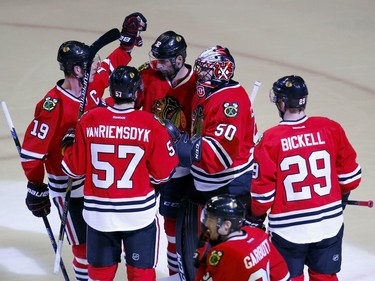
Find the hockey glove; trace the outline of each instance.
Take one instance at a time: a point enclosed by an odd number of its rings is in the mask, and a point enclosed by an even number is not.
[[[211,245],[209,239],[209,235],[207,232],[203,232],[200,236],[198,241],[198,245],[197,248],[194,253],[193,258],[193,262],[195,267],[197,268],[201,265],[199,264],[205,264],[208,252],[211,247]]]
[[[347,201],[349,199],[350,193],[349,191],[348,193],[344,194],[342,194],[342,208],[344,212],[346,206],[345,201]]]
[[[246,226],[250,226],[259,228],[265,231],[266,231],[266,226],[265,228],[264,222],[267,216],[267,214],[265,214],[261,216],[254,216],[251,211],[251,205],[252,204],[248,203],[246,205],[246,212],[245,219],[243,223]]]
[[[167,130],[174,144],[175,143],[180,139],[183,132],[180,131],[170,120],[166,119],[162,119],[162,122]]]
[[[183,167],[189,167],[191,166],[193,162],[196,162],[200,161],[201,157],[201,146],[202,138],[197,136],[194,136],[190,139],[187,132],[182,132],[182,134],[179,140],[173,145],[175,149],[178,156],[179,161],[179,165]]]
[[[181,131],[169,120],[164,119],[163,122],[169,134],[173,141],[173,146],[176,151],[179,161],[179,165],[183,167],[189,167],[193,164],[191,163],[200,161],[201,157],[201,146],[202,138],[198,136],[193,136],[190,140],[188,133]]]
[[[62,149],[62,155],[64,155],[65,151],[65,149],[69,146],[70,146],[74,143],[75,137],[75,129],[71,128],[69,128],[62,140],[62,145],[61,143]]]
[[[44,184],[35,184],[29,181],[27,185],[27,196],[25,201],[28,208],[33,214],[33,215],[37,217],[41,217],[45,215],[48,215],[50,212],[51,203],[49,197],[49,191],[47,185],[43,183]]]
[[[127,52],[131,52],[134,46],[141,47],[143,44],[142,36],[141,38],[140,34],[142,31],[146,31],[147,27],[147,20],[141,13],[137,12],[129,15],[125,18],[122,27],[120,39],[120,44]]]

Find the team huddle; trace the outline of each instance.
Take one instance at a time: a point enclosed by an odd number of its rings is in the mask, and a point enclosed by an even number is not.
[[[235,61],[228,48],[218,45],[204,49],[192,65],[186,63],[187,45],[183,36],[171,31],[163,32],[151,46],[148,62],[137,68],[130,65],[133,48],[143,46],[141,33],[147,30],[147,20],[140,12],[125,17],[119,38],[120,44],[102,61],[94,57],[90,46],[78,41],[66,41],[59,47],[57,58],[64,75],[36,106],[34,116],[26,131],[21,150],[22,166],[28,181],[26,205],[35,216],[45,218],[51,211],[50,197],[62,218],[67,214],[64,229],[72,249],[75,281],[113,281],[123,253],[128,281],[155,280],[159,250],[167,255],[169,275],[178,274],[181,280],[265,280],[304,281],[304,266],[308,267],[309,281],[335,281],[341,268],[343,231],[343,211],[350,192],[359,186],[361,179],[361,167],[356,161],[356,153],[339,123],[324,117],[308,117],[305,112],[309,93],[304,79],[296,74],[278,78],[271,88],[270,99],[276,106],[281,122],[263,133],[259,139],[253,106],[244,87],[234,79]],[[159,227],[158,213],[163,217],[168,249],[159,249]],[[84,87],[84,75],[89,75],[88,88]],[[108,87],[109,97],[103,98]]]

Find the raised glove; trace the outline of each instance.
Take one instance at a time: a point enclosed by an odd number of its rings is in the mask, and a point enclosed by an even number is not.
[[[207,232],[203,232],[200,236],[199,240],[198,241],[197,249],[195,251],[193,256],[193,260],[194,266],[198,268],[202,262],[204,264],[206,261],[207,256],[208,252],[211,247],[210,241],[209,239],[209,235]]]
[[[62,149],[62,155],[64,155],[65,151],[66,148],[74,143],[75,137],[75,129],[71,128],[69,128],[62,140],[62,145],[61,143]]]
[[[142,36],[141,38],[140,34],[142,31],[146,31],[147,27],[147,20],[140,12],[136,12],[127,16],[124,20],[122,27],[120,39],[120,44],[125,50],[130,52],[134,46],[141,47],[143,44]]]
[[[51,203],[49,197],[49,191],[47,185],[43,183],[44,184],[35,184],[31,182],[28,182],[27,187],[27,196],[25,201],[28,208],[33,214],[33,215],[37,217],[41,217],[45,215],[48,215],[50,212]]]

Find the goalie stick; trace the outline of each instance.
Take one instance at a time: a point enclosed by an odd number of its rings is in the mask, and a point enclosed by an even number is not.
[[[253,87],[252,92],[250,96],[250,100],[253,105],[254,103],[255,99],[259,89],[261,85],[261,82],[259,81],[255,81]]]
[[[88,63],[84,73],[81,92],[78,119],[83,115],[85,106],[88,86],[89,82],[91,67],[94,58],[96,54],[100,49],[114,41],[119,39],[120,35],[120,31],[116,28],[115,28],[108,31],[96,40],[90,47],[90,56],[88,59]],[[61,255],[64,237],[64,233],[70,202],[72,183],[72,179],[70,179],[67,187],[63,210],[61,218],[61,222],[57,247],[54,266],[54,273],[58,273],[59,269],[59,262],[61,258]]]
[[[14,126],[8,109],[5,101],[1,101],[1,105],[7,122],[10,130],[11,135],[13,139],[18,152],[19,156],[21,156],[21,145],[16,131]],[[53,234],[52,229],[49,223],[47,216],[43,216],[43,221],[45,225],[46,230],[55,253],[56,253],[57,249],[57,245]],[[69,281],[69,277],[66,270],[64,263],[62,259],[61,258],[58,265],[60,266],[65,281]]]

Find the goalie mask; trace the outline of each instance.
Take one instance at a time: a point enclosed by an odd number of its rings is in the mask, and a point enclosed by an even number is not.
[[[246,210],[244,205],[237,199],[234,196],[222,194],[224,195],[215,196],[210,199],[206,204],[201,214],[201,221],[204,225],[208,217],[215,217],[217,220],[216,229],[217,227],[217,233],[222,236],[226,236],[235,231],[238,231],[243,226],[243,222]],[[230,221],[231,225],[230,229],[228,233],[223,233],[221,227],[225,221]]]
[[[220,46],[216,46],[207,49],[201,53],[195,62],[194,69],[195,73],[197,77],[197,91],[199,96],[207,95],[213,90],[218,87],[229,83],[229,81],[233,78],[235,69],[235,63],[233,58],[228,49]]]
[[[109,84],[110,96],[114,99],[116,104],[121,104],[126,103],[135,102],[137,98],[143,91],[143,83],[140,74],[136,68],[128,66],[121,66],[116,68],[110,76],[109,80]]]
[[[284,102],[286,108],[292,108],[302,110],[304,110],[307,102],[308,90],[304,80],[299,76],[293,75],[285,76],[279,79],[274,83],[272,88],[270,92],[270,98],[271,102],[275,103],[279,111],[279,115],[283,118],[285,111],[280,108],[280,102]]]
[[[174,78],[185,62],[186,56],[186,50],[187,46],[185,40],[182,36],[178,34],[173,31],[167,31],[160,35],[152,45],[149,55],[150,64],[153,69],[160,71],[163,75],[171,80]],[[182,56],[182,64],[177,66],[176,61],[178,56]]]
[[[58,50],[57,59],[60,65],[60,69],[66,74],[70,73],[74,74],[73,68],[78,65],[85,71],[87,67],[88,62],[90,55],[90,50],[89,46],[83,43],[76,41],[68,41],[60,45]]]

